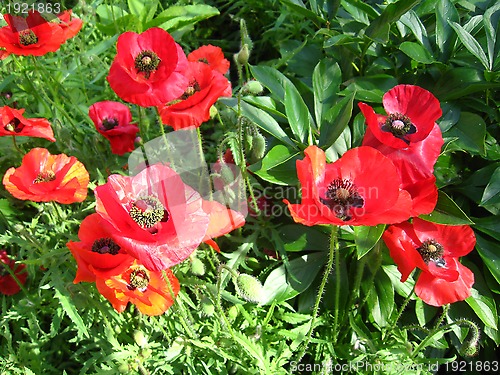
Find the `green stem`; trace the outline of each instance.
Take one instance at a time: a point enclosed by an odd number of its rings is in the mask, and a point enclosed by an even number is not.
[[[24,156],[25,155],[23,151],[18,147],[15,136],[12,136],[14,148],[22,155]]]
[[[338,258],[338,227],[332,225],[329,251],[327,264],[319,288],[313,309],[311,324],[305,340],[299,353],[296,359],[297,364],[305,354],[305,352],[311,340],[315,322],[318,315],[320,302],[324,292],[328,279],[333,267],[334,259],[336,264],[335,271],[336,269],[336,282],[339,286],[336,290],[334,314],[334,337],[337,338],[337,329],[339,306],[337,294],[340,290],[340,268]]]

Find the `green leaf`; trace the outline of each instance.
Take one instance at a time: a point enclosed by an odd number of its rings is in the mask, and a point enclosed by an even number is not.
[[[484,191],[483,195],[481,199],[480,206],[486,207],[487,206],[496,205],[500,203],[500,166],[494,172],[491,177]]]
[[[500,2],[495,4],[484,12],[483,20],[486,36],[487,42],[487,46],[489,61],[489,70],[494,70],[495,66],[496,66],[495,61],[498,56],[498,47],[500,44],[496,46],[497,42],[497,37],[500,31],[500,27],[498,26],[500,21]]]
[[[355,98],[356,100],[380,103],[382,102],[382,98],[385,93],[398,84],[398,80],[391,75],[379,74],[377,75],[362,77],[354,77],[348,81],[349,85],[341,94],[345,96],[349,95],[349,93],[355,93]]]
[[[358,22],[368,25],[370,25],[370,18],[374,18],[378,16],[378,14],[370,5],[360,1],[356,0],[341,0],[341,7],[346,11]]]
[[[282,240],[286,251],[323,250],[327,250],[329,246],[329,236],[313,227],[307,227],[297,224],[290,224],[279,227],[277,230],[281,239]]]
[[[493,276],[500,285],[500,255],[498,251],[498,243],[487,240],[481,236],[476,234],[476,248],[484,263],[490,271]]]
[[[411,293],[412,294],[415,283],[411,274],[404,283],[400,281],[401,279],[401,274],[398,269],[396,265],[381,265],[382,268],[389,278],[390,278],[396,292],[401,296],[405,298]],[[414,299],[415,297],[411,298]]]
[[[127,0],[128,6],[130,13],[140,17],[142,13],[145,8],[145,4],[140,0]]]
[[[178,5],[170,6],[148,23],[146,28],[156,27],[160,27],[170,32],[175,31],[187,26],[191,26],[201,21],[220,14],[217,8],[208,5],[200,4],[196,5]]]
[[[74,324],[75,324],[79,334],[79,336],[85,336],[86,338],[90,338],[90,336],[85,323],[83,321],[76,308],[74,303],[70,299],[67,294],[68,293],[65,287],[63,286],[61,281],[55,281],[56,285],[54,285],[55,292],[55,296],[59,301],[61,305],[65,312]]]
[[[386,326],[389,322],[394,306],[394,289],[391,280],[385,272],[380,268],[373,280],[365,280],[362,284],[363,292],[368,295],[367,300],[367,306],[370,316],[376,324],[382,327]]]
[[[322,128],[320,133],[319,146],[325,149],[329,148],[339,137],[347,126],[351,118],[353,108],[354,94],[352,94],[344,98],[343,98],[328,111],[325,117],[325,123],[322,124]]]
[[[332,60],[325,58],[318,63],[315,68],[312,75],[312,80],[314,96],[314,106],[316,123],[319,129],[322,128],[324,121],[324,115],[328,109],[332,107],[337,96],[342,79],[342,73],[338,64]]]
[[[436,43],[441,53],[441,61],[447,61],[451,53],[452,47],[455,41],[453,30],[448,21],[459,22],[459,15],[453,3],[449,0],[439,0],[435,6],[436,20],[436,29],[435,31]]]
[[[249,104],[242,101],[241,106],[242,114],[261,128],[273,136],[280,141],[296,149],[297,147],[296,145],[288,136],[273,117],[264,111]]]
[[[248,167],[248,169],[264,180],[281,185],[293,185],[297,183],[296,170],[296,161],[301,153],[293,151],[283,145],[277,145],[272,148],[269,151],[262,160]]]
[[[414,60],[420,63],[426,64],[430,64],[435,61],[431,53],[425,48],[421,45],[417,43],[411,42],[404,42],[400,45],[399,49],[408,56]]]
[[[459,120],[455,126],[451,127],[448,131],[443,134],[444,141],[451,141],[446,148],[448,150],[464,150],[485,156],[485,148],[486,126],[485,122],[479,115],[468,112],[462,112]]]
[[[440,224],[453,225],[469,225],[474,224],[473,222],[460,208],[447,194],[441,191],[438,191],[438,200],[435,208],[433,212],[427,215],[420,215],[419,218],[432,222]]]
[[[291,83],[285,83],[285,94],[284,99],[285,111],[292,131],[298,141],[305,145],[307,141],[307,135],[311,132],[310,113],[304,101],[295,86]]]
[[[285,87],[288,83],[292,85],[294,84],[282,73],[276,69],[268,66],[250,66],[250,69],[253,76],[261,83],[282,103],[284,102],[285,92]]]
[[[460,40],[471,54],[477,58],[485,68],[485,69],[489,69],[489,64],[486,55],[479,44],[470,33],[465,30],[461,25],[455,22],[449,21],[449,23],[454,30],[457,34]]]
[[[324,264],[326,260],[324,252],[308,254],[290,261],[288,270],[294,277],[287,275],[287,268],[283,265],[273,270],[266,279],[263,286],[264,294],[264,306],[273,302],[278,304],[296,296],[305,290],[309,287]]]
[[[415,11],[411,10],[400,17],[400,22],[410,29],[413,34],[420,44],[428,51],[432,51],[432,49],[427,36],[427,32],[425,27]]]
[[[473,220],[475,223],[474,227],[484,233],[500,241],[500,215],[495,215],[497,216],[493,216],[481,218],[474,218]]]
[[[404,14],[420,2],[420,0],[406,0],[404,1],[399,1],[389,4],[383,11],[378,18],[371,22],[365,33],[367,37],[383,44],[387,43],[389,39],[390,24],[396,21]]]
[[[368,253],[377,243],[380,239],[385,229],[385,224],[380,224],[376,226],[354,226],[354,237],[356,245],[357,254],[358,260]]]
[[[318,25],[324,24],[327,21],[315,13],[308,9],[302,4],[300,2],[300,5],[295,3],[295,2],[288,0],[281,0],[279,1],[287,6],[296,13],[309,19],[313,22]]]

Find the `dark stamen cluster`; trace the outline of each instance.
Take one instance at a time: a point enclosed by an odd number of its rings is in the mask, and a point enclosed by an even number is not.
[[[190,82],[190,83],[183,95],[179,98],[182,100],[184,100],[188,99],[188,98],[201,90],[201,88],[198,82],[196,80],[192,82]]]
[[[392,133],[396,137],[404,141],[409,145],[409,141],[404,137],[407,135],[416,133],[416,127],[412,124],[410,119],[408,116],[398,113],[391,113],[387,118],[385,124],[380,128],[384,131]]]
[[[120,246],[115,243],[111,238],[102,238],[95,240],[92,246],[91,250],[100,254],[109,254],[114,255],[118,254],[120,250]]]
[[[38,42],[38,38],[32,30],[24,30],[20,32],[19,33],[19,43],[24,46],[27,46],[35,44]]]
[[[4,128],[6,131],[15,132],[17,133],[21,132],[24,127],[24,126],[19,119],[15,118],[8,123],[4,126]]]
[[[138,71],[145,74],[145,78],[148,80],[152,72],[156,71],[161,61],[157,54],[149,50],[145,50],[140,53],[135,59],[135,66]]]
[[[359,194],[355,185],[350,180],[337,178],[329,184],[324,198],[320,197],[320,201],[331,209],[337,217],[344,221],[349,221],[352,217],[349,212],[351,207],[359,208],[364,206],[364,199]]]
[[[156,197],[152,196],[148,196],[144,197],[140,197],[133,203],[131,208],[129,214],[134,221],[140,226],[144,228],[151,228],[157,223],[161,221],[166,221],[163,216],[167,215],[167,221],[168,219],[168,215],[160,201]]]
[[[436,262],[439,265],[444,262],[443,256],[444,250],[441,244],[433,239],[428,239],[423,242],[421,246],[417,249],[426,264],[432,261]]]
[[[56,179],[55,173],[52,171],[44,171],[40,173],[39,173],[33,182],[33,183],[37,184],[36,183],[48,182],[52,181]]]
[[[142,266],[137,266],[130,274],[130,280],[127,286],[128,290],[133,290],[137,289],[142,292],[146,290],[149,284],[150,278],[148,271]]]
[[[104,118],[102,121],[102,127],[104,131],[110,130],[118,126],[119,124],[119,123],[118,119],[114,118]]]

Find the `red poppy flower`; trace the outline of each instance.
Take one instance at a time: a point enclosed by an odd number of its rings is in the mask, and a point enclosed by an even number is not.
[[[379,152],[371,147],[360,147],[349,150],[336,162],[327,164],[324,151],[315,146],[309,146],[305,151],[306,156],[304,160],[297,160],[298,177],[301,183],[302,199],[301,204],[291,204],[285,200],[295,221],[310,226],[318,224],[349,225],[375,225],[383,223],[396,223],[410,218],[411,200],[409,193],[400,189],[401,180],[393,163]]]
[[[190,187],[184,184],[179,175],[166,165],[156,164],[145,169],[133,177],[117,175],[111,175],[106,184],[99,186],[95,189],[96,201],[96,211],[105,219],[112,223],[120,233],[112,239],[127,251],[149,270],[157,271],[166,269],[186,259],[204,239],[209,223],[209,217],[202,208],[202,199],[199,194]]]
[[[64,34],[65,41],[72,38],[77,35],[81,28],[83,23],[81,19],[72,16],[72,11],[73,10],[69,9],[57,15],[59,22],[58,24],[61,28]]]
[[[119,312],[123,312],[128,302],[136,305],[140,312],[149,316],[162,315],[172,304],[180,289],[179,282],[170,269],[156,272],[148,270],[136,261],[131,265],[121,265],[110,272],[105,272],[97,271],[96,285],[99,291],[105,298],[109,300],[115,309]],[[164,279],[164,272],[168,279]]]
[[[387,116],[376,114],[373,108],[364,103],[359,103],[360,108],[374,137],[378,139],[381,143],[394,148],[405,148],[413,143],[422,141],[427,137],[433,128],[436,121],[442,114],[439,102],[430,92],[417,86],[409,85],[398,85],[383,95],[383,105],[388,115]]]
[[[113,226],[96,213],[88,216],[82,222],[78,234],[80,242],[69,241],[67,245],[77,262],[78,268],[74,283],[85,282],[93,282],[96,280],[95,271],[106,271],[111,270],[123,264],[130,266],[134,260],[125,250],[115,243],[112,237],[117,231]]]
[[[7,52],[25,56],[31,55],[38,56],[44,55],[49,52],[57,51],[65,40],[63,29],[55,23],[49,22],[41,16],[39,12],[35,11],[29,11],[27,18],[7,14],[3,16],[8,25],[0,29],[0,47],[5,48]]]
[[[188,80],[183,74],[187,64],[187,59],[182,49],[174,40],[169,33],[160,28],[151,28],[140,34],[132,32],[126,32],[120,35],[117,44],[117,54],[112,64],[107,78],[111,87],[121,99],[144,107],[162,105],[175,99],[182,95],[188,86]]]
[[[230,66],[230,62],[224,58],[223,50],[219,47],[211,45],[205,45],[191,52],[187,57],[188,61],[193,62],[202,62],[208,64],[210,68],[222,74],[224,74],[228,72]]]
[[[49,121],[43,118],[34,118],[28,119],[23,116],[24,109],[19,110],[6,106],[0,108],[0,136],[27,136],[44,138],[50,141],[55,142],[54,134]]]
[[[441,148],[444,143],[439,125],[435,124],[429,135],[423,141],[412,143],[406,148],[394,148],[381,143],[373,134],[369,127],[365,134],[362,145],[373,147],[389,158],[395,165],[401,177],[402,183],[401,188],[408,191],[412,198],[413,205],[411,215],[416,216],[432,212],[436,204],[438,195],[437,188],[435,182],[436,180],[433,174],[434,166],[441,151]]]
[[[213,239],[222,236],[244,225],[245,223],[245,218],[241,213],[228,208],[217,201],[211,201],[203,200],[202,208],[209,215],[209,224],[203,241],[208,244],[220,253],[220,249]]]
[[[89,175],[83,164],[74,157],[69,157],[64,154],[55,155],[51,155],[48,150],[41,148],[34,148],[23,157],[22,165],[18,168],[10,168],[4,176],[3,181],[5,188],[15,197],[19,199],[40,202],[55,201],[59,203],[68,204],[76,202],[81,202],[87,197],[87,189],[89,181]]]
[[[459,262],[458,258],[466,255],[473,250],[476,241],[473,230],[468,226],[451,226],[437,224],[414,218],[412,223],[406,222],[390,226],[384,233],[382,237],[390,251],[390,255],[396,263],[401,274],[401,282],[405,281],[415,268],[421,269],[422,273],[418,279],[415,288],[416,294],[426,303],[433,306],[439,306],[463,300],[470,296],[470,290],[474,282],[474,274]]]
[[[19,282],[24,285],[27,279],[28,274],[25,270],[26,266],[25,264],[16,264],[16,262],[8,257],[6,250],[1,250],[0,253],[0,271],[0,293],[7,295],[14,295],[20,291],[20,286],[7,270],[5,269],[6,267],[10,268]]]
[[[190,62],[185,74],[189,81],[189,85],[184,94],[178,99],[181,100],[170,103],[158,108],[163,123],[171,126],[176,130],[192,126],[198,127],[210,118],[210,107],[222,96],[232,96],[231,83],[220,73],[211,69],[208,65],[198,62]]]
[[[129,108],[122,103],[110,101],[104,101],[93,104],[89,109],[89,116],[92,120],[98,132],[110,141],[112,152],[115,154],[122,155],[135,149],[134,141],[139,130],[136,124],[131,124],[132,116]]]

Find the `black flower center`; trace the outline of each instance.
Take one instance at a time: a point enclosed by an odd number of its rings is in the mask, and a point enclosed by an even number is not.
[[[384,124],[381,128],[383,131],[392,133],[395,137],[400,139],[409,144],[409,141],[405,137],[410,134],[414,134],[416,131],[416,127],[412,124],[410,119],[408,116],[398,113],[393,113],[388,116]]]
[[[201,88],[199,84],[195,79],[194,81],[190,82],[189,85],[182,96],[180,98],[181,100],[185,100],[189,98],[191,96],[200,91],[201,91]]]
[[[163,206],[159,199],[154,196],[148,196],[144,197],[140,197],[134,202],[132,204],[129,214],[134,221],[140,226],[144,228],[151,228],[157,223],[161,221],[168,221],[168,213]]]
[[[156,71],[161,61],[157,54],[150,50],[145,50],[140,53],[135,59],[135,66],[138,72],[144,73],[146,79],[150,79],[149,78],[152,72]]]
[[[37,43],[38,39],[34,32],[31,30],[27,29],[19,32],[19,41],[21,45],[26,46],[32,45]]]
[[[130,280],[127,286],[128,290],[133,290],[137,289],[142,292],[146,290],[149,284],[150,278],[149,273],[145,267],[141,266],[136,266],[130,274]]]
[[[202,57],[204,58],[199,58],[198,61],[206,64],[209,64],[209,62],[206,58]]]
[[[445,262],[443,256],[444,251],[443,246],[433,239],[428,239],[423,242],[421,246],[417,249],[426,264],[431,261],[435,262],[439,266],[444,266]]]
[[[52,181],[56,179],[55,173],[52,171],[44,171],[39,173],[33,182],[35,184],[44,182],[48,182]]]
[[[120,246],[115,243],[111,238],[101,238],[96,240],[95,240],[92,246],[92,252],[96,252],[100,254],[109,254],[114,255],[118,254],[120,250]]]
[[[110,130],[118,126],[119,124],[119,122],[117,118],[104,118],[102,121],[102,127],[104,131]]]
[[[338,218],[344,221],[349,221],[352,217],[349,212],[352,207],[360,208],[364,206],[364,199],[359,194],[355,185],[350,180],[337,178],[329,184],[324,198],[320,197],[320,201],[332,210]]]
[[[18,118],[13,118],[10,122],[5,125],[4,128],[7,131],[14,132],[18,133],[22,131],[24,127],[24,126]]]

